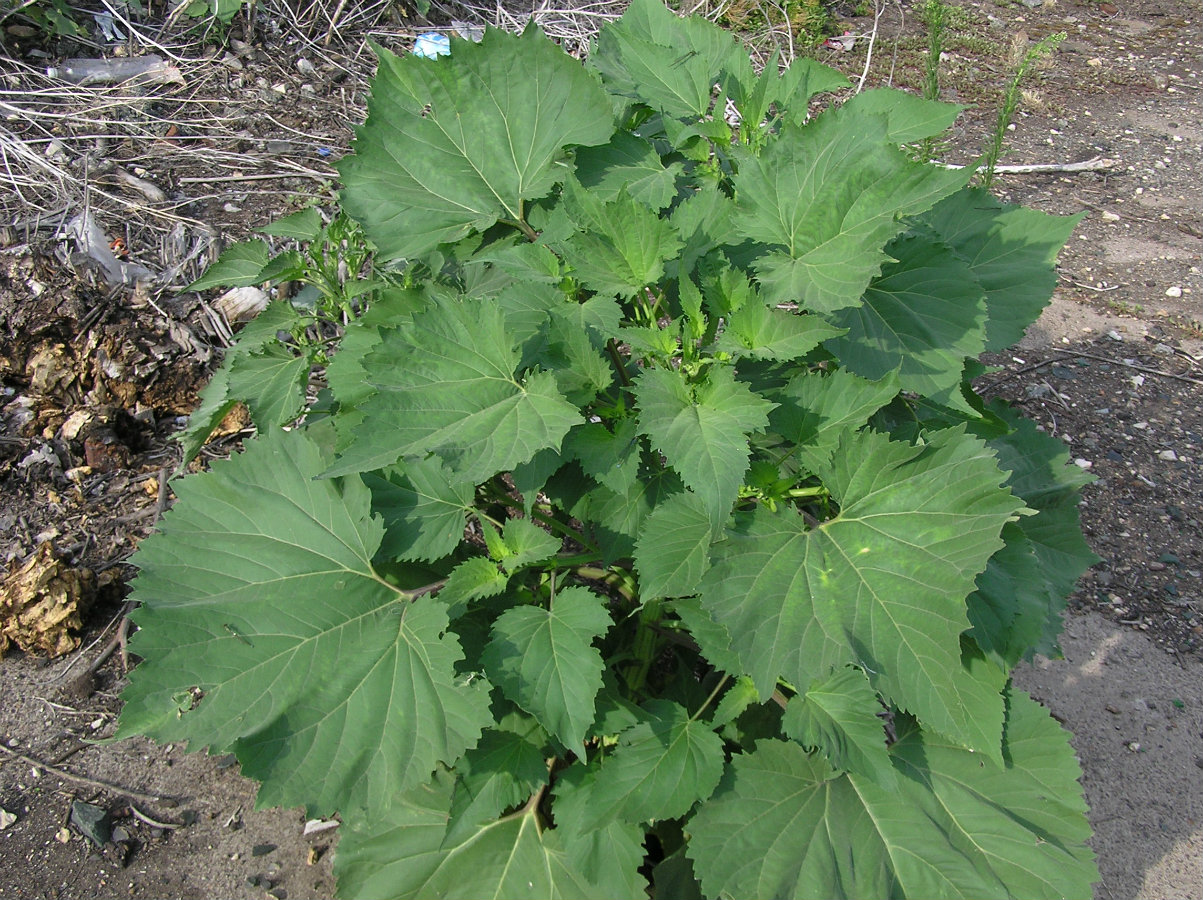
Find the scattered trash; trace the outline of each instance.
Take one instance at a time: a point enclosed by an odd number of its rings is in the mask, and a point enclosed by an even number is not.
[[[72,803],[70,821],[82,834],[93,842],[97,847],[101,847],[110,841],[112,832],[108,814],[106,810],[92,804],[77,800]]]
[[[483,39],[485,32],[484,27],[457,20],[453,20],[451,24],[453,29],[460,37],[473,42],[479,42]]]
[[[73,568],[58,557],[50,543],[45,541],[22,565],[15,560],[9,563],[8,576],[0,593],[0,655],[13,643],[25,651],[40,651],[53,658],[74,651],[81,641],[70,632],[81,627],[81,614],[94,599],[98,580],[89,568]]]
[[[309,819],[305,824],[303,831],[303,836],[319,833],[339,827],[340,823],[338,820]]]
[[[120,83],[134,80],[146,84],[186,84],[178,68],[169,64],[156,54],[137,57],[115,58],[73,58],[65,60],[62,67],[51,67],[46,70],[47,77],[58,78],[80,85]]]
[[[140,193],[150,201],[156,203],[166,202],[167,196],[158,186],[147,180],[135,176],[121,168],[117,168],[115,173],[119,181]]]
[[[422,58],[432,59],[450,54],[450,39],[445,35],[433,32],[420,34],[415,41],[413,54]]]
[[[825,48],[843,52],[851,51],[855,45],[856,39],[856,35],[849,31],[845,31],[841,36],[829,38],[822,44]]]
[[[264,291],[254,286],[243,286],[230,289],[214,301],[214,307],[232,324],[240,322],[249,321],[259,315],[269,304],[270,298]]]
[[[69,221],[62,235],[74,240],[80,252],[100,266],[107,282],[112,285],[125,284],[133,284],[140,280],[147,280],[153,277],[151,271],[144,266],[119,260],[113,251],[111,242],[93,219],[89,211],[85,210]]]
[[[92,13],[93,20],[101,31],[106,41],[113,42],[121,42],[126,40],[126,34],[118,27],[112,14],[108,12]]]

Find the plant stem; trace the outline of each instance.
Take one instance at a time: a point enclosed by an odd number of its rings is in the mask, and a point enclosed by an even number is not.
[[[659,637],[656,627],[662,615],[660,601],[647,601],[640,610],[636,633],[632,649],[636,661],[627,668],[626,675],[627,687],[632,694],[642,693],[652,663],[658,654],[659,646]]]
[[[590,552],[589,560],[595,559],[602,554],[599,548],[582,534],[561,522],[553,516],[532,507],[529,514],[531,518],[563,536],[587,548]]]
[[[1056,49],[1066,37],[1066,33],[1058,32],[1047,36],[1026,51],[1017,64],[1007,87],[991,139],[983,155],[982,172],[982,185],[988,189],[993,183],[996,165],[1002,153],[1004,139],[1019,103],[1021,85],[1037,62],[1044,56]]]
[[[690,716],[690,722],[694,721],[705,711],[731,678],[730,674],[724,674],[722,678],[703,703],[694,714]]]
[[[625,364],[618,349],[617,341],[611,337],[607,342],[606,346],[607,352],[617,372],[620,381],[624,387],[629,387],[631,383],[626,368]]]

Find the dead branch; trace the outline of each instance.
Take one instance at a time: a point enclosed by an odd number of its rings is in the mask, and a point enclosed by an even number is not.
[[[115,795],[150,803],[176,803],[173,798],[157,795],[153,795],[73,773],[49,764],[35,757],[10,749],[7,745],[7,740],[0,740],[0,751],[10,757],[27,763],[60,778],[103,790]]]
[[[1116,168],[1121,164],[1121,160],[1101,157],[1095,157],[1087,160],[1073,163],[1055,164],[1034,164],[1002,165],[996,166],[994,170],[996,174],[1029,174],[1052,173],[1071,173],[1108,171]],[[942,168],[958,170],[967,166],[945,163],[941,163]]]

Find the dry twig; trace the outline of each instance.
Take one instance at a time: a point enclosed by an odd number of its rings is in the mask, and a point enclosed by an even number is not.
[[[112,794],[150,803],[175,804],[174,798],[149,794],[122,786],[76,774],[47,763],[35,757],[10,749],[6,741],[0,739],[0,751],[11,758],[23,761],[57,777],[106,791]]]

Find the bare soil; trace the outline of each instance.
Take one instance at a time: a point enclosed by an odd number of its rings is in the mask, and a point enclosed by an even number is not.
[[[103,89],[65,89],[41,74],[54,57],[95,55],[72,42],[45,49],[7,31],[0,66],[0,100],[27,110],[70,110],[82,126],[30,114],[11,117],[5,153],[22,141],[59,166],[39,184],[33,169],[5,169],[15,189],[0,201],[0,563],[8,566],[7,588],[43,545],[64,598],[77,588],[93,600],[74,630],[80,647],[54,659],[10,648],[0,661],[0,807],[16,817],[0,831],[0,898],[330,897],[336,828],[305,836],[302,810],[254,810],[254,787],[230,761],[138,740],[96,743],[112,732],[127,664],[120,641],[130,554],[171,500],[165,477],[179,459],[170,437],[191,408],[228,332],[207,299],[181,290],[223,246],[312,198],[332,200],[330,163],[347,149],[371,68],[367,36],[404,51],[412,26],[385,16],[347,20],[338,30],[285,18],[260,20],[253,34],[237,22],[225,43],[178,53],[184,84],[155,85],[132,97]],[[955,11],[943,68],[944,95],[967,106],[943,155],[950,163],[974,160],[993,127],[1014,41],[1066,31],[1066,42],[1026,85],[1003,163],[1069,163],[1100,157],[1113,162],[1100,172],[1000,175],[994,189],[1007,200],[1060,214],[1087,213],[1060,259],[1060,287],[1050,308],[1019,346],[997,356],[979,388],[1017,403],[1043,427],[1067,441],[1073,459],[1099,478],[1085,491],[1081,514],[1089,541],[1100,559],[1071,599],[1061,661],[1039,659],[1016,676],[1075,733],[1103,876],[1097,898],[1203,897],[1203,508],[1203,279],[1203,197],[1196,174],[1203,169],[1203,9],[1197,0],[962,0]],[[919,86],[923,32],[912,3],[882,3],[866,85]],[[85,186],[97,225],[138,263],[163,276],[150,291],[110,285],[73,243],[55,235],[81,207],[56,209],[56,197],[83,203]],[[819,49],[819,58],[860,79],[875,20],[845,18],[840,27],[861,36],[849,52]],[[104,809],[115,839],[96,847],[71,820],[76,800]],[[118,169],[161,187],[163,200],[149,200],[121,179]]]

